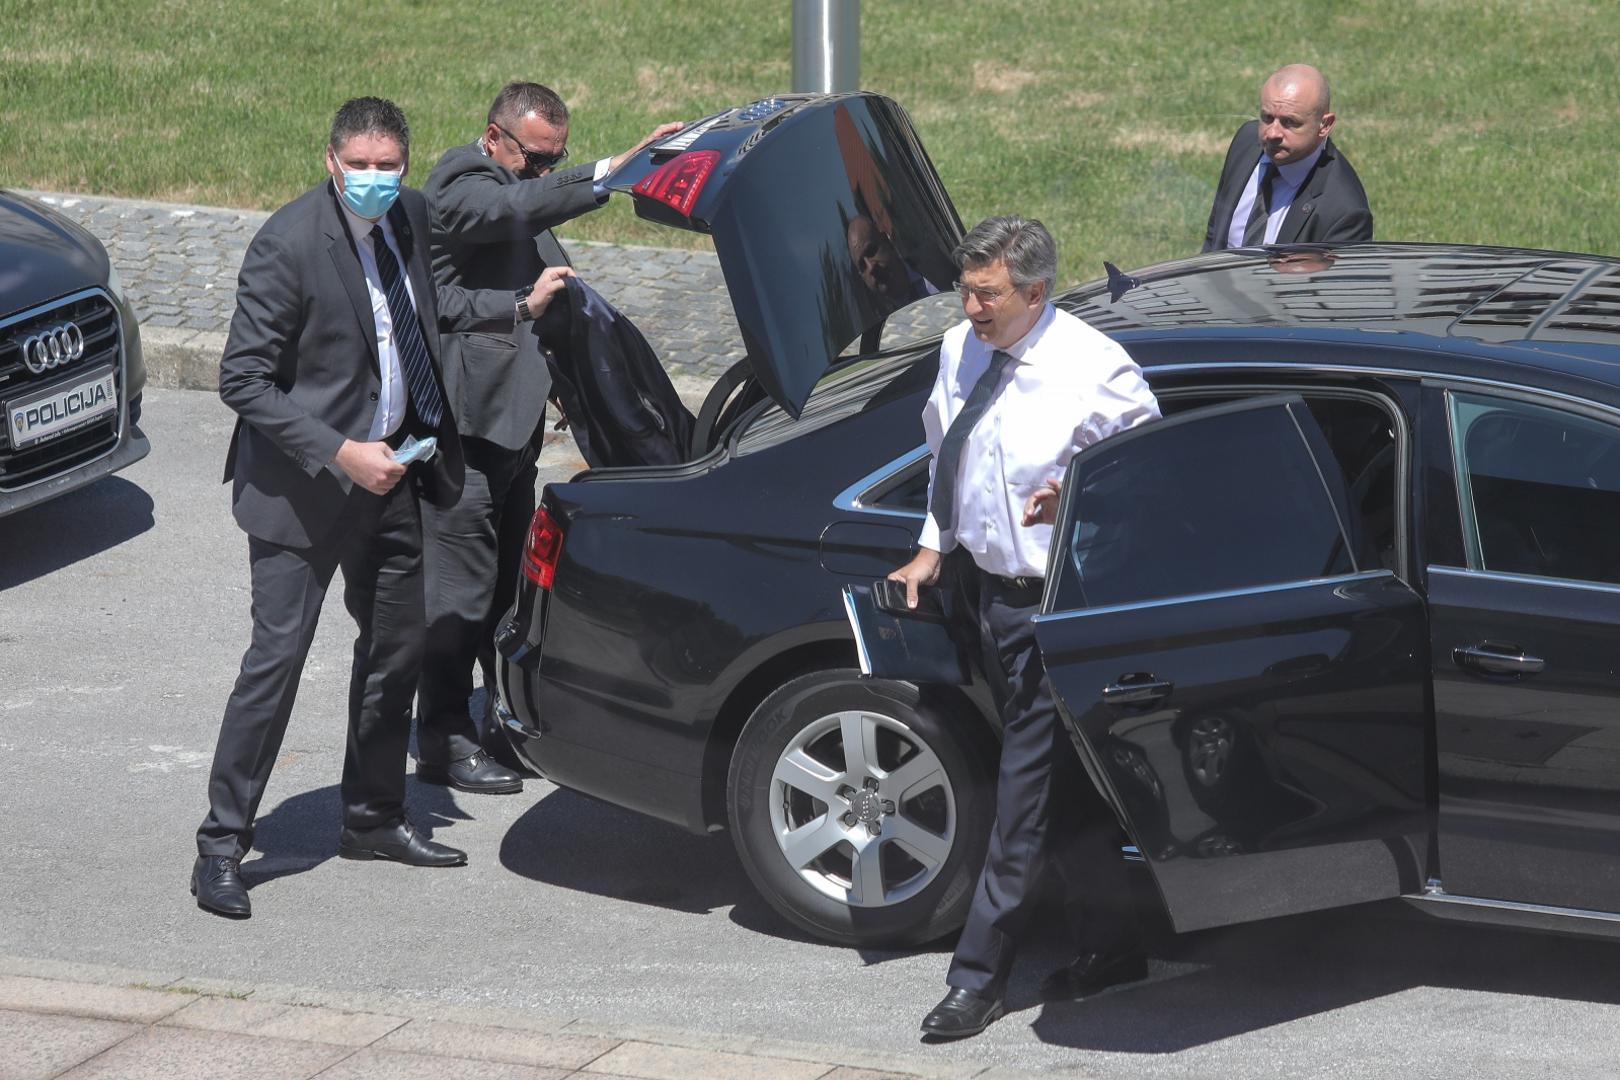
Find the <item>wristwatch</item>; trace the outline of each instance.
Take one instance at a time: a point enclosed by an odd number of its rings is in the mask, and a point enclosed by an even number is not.
[[[527,302],[528,297],[532,291],[532,285],[515,291],[516,312],[517,321],[530,321],[533,317]]]

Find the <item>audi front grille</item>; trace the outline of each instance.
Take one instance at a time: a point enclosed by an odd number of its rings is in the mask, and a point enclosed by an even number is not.
[[[59,385],[68,385],[85,373],[105,364],[112,367],[120,408],[72,430],[18,450],[12,447],[10,430],[0,422],[0,491],[14,491],[71,470],[111,452],[117,446],[124,414],[125,378],[118,310],[100,289],[92,289],[0,321],[0,402]],[[82,335],[83,354],[71,358]]]

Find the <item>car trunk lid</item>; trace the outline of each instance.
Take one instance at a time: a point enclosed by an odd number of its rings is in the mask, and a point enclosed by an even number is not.
[[[779,405],[796,418],[817,381],[850,343],[879,328],[893,311],[950,287],[956,272],[950,253],[962,235],[961,221],[904,110],[892,100],[874,93],[784,95],[725,110],[688,125],[683,131],[638,153],[604,180],[609,189],[631,193],[639,217],[712,236],[754,377]]]

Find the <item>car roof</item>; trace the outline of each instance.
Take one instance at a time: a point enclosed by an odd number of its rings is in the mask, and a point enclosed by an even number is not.
[[[1125,344],[1145,364],[1164,362],[1165,346],[1201,344],[1184,356],[1187,363],[1232,361],[1231,349],[1218,347],[1239,340],[1293,349],[1305,364],[1328,353],[1339,362],[1373,368],[1387,365],[1391,352],[1410,349],[1431,356],[1435,370],[1461,373],[1473,367],[1499,377],[1506,368],[1528,382],[1577,380],[1620,393],[1620,261],[1602,256],[1538,250],[1431,244],[1367,244],[1335,248],[1297,247],[1224,251],[1159,265],[1085,285],[1057,299],[1061,306]],[[1423,366],[1410,359],[1400,366]]]

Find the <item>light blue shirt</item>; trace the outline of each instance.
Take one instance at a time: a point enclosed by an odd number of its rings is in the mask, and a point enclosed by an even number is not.
[[[1278,175],[1273,184],[1270,208],[1262,244],[1274,243],[1293,200],[1323,151],[1326,139],[1311,154],[1301,160],[1278,167]],[[1243,236],[1258,193],[1261,173],[1267,160],[1261,153],[1252,169],[1244,190],[1234,210],[1227,237],[1227,248],[1243,247]]]

